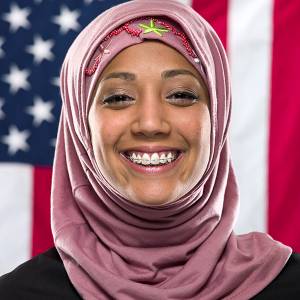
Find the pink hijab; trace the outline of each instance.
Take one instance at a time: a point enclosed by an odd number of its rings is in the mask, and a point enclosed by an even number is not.
[[[52,230],[56,247],[62,259],[70,280],[83,299],[120,299],[124,300],[151,299],[249,299],[266,287],[280,273],[291,253],[291,249],[274,240],[266,234],[256,232],[238,236],[233,231],[238,209],[238,190],[231,162],[227,136],[231,107],[231,94],[226,54],[216,34],[209,24],[191,8],[172,0],[157,0],[147,1],[137,0],[118,5],[101,14],[81,32],[69,50],[64,62],[61,74],[61,88],[63,103],[58,135],[54,167],[52,191]],[[86,74],[93,64],[100,45],[108,34],[130,20],[145,16],[162,16],[179,24],[191,43],[194,52],[201,62],[198,68],[205,80],[210,94],[212,127],[210,160],[206,172],[194,188],[178,200],[163,205],[149,206],[131,202],[120,195],[100,172],[94,157],[88,127],[88,113],[96,83],[104,67],[114,55],[98,61],[91,77]],[[195,57],[190,55],[191,62]]]

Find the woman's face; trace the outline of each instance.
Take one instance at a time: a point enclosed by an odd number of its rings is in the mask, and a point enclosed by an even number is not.
[[[148,205],[159,205],[176,200],[192,188],[201,178],[208,164],[210,149],[210,135],[211,127],[209,109],[209,97],[205,86],[197,71],[187,60],[183,55],[165,44],[155,41],[146,41],[123,50],[108,64],[101,75],[89,113],[89,124],[95,158],[102,173],[114,187],[125,197],[135,202]]]

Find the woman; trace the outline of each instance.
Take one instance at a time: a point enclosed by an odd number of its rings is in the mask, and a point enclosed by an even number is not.
[[[227,59],[223,48],[213,29],[192,9],[175,1],[143,1],[139,0],[119,5],[98,16],[77,38],[67,54],[61,73],[62,108],[54,166],[52,193],[52,227],[55,243],[54,248],[24,264],[0,279],[0,295],[7,299],[123,299],[281,299],[296,299],[300,292],[296,284],[300,273],[299,258],[296,254],[291,255],[291,249],[262,233],[252,233],[238,237],[233,231],[238,203],[238,192],[229,152],[227,135],[231,108],[231,98]]]

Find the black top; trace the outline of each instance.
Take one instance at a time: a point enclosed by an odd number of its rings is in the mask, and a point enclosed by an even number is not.
[[[11,272],[0,277],[0,299],[7,300],[57,300],[61,299],[66,300],[71,300],[81,299],[77,292],[71,283],[68,277],[63,264],[55,248],[51,248],[46,252],[41,254],[22,264]],[[281,273],[262,291],[251,300],[279,300],[284,299],[293,300],[300,299],[300,254],[293,253]]]

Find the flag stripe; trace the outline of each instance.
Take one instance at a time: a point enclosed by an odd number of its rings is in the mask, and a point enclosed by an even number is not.
[[[177,0],[180,2],[186,5],[189,5],[190,6],[192,2],[192,0]]]
[[[220,0],[216,1],[206,0],[192,0],[192,7],[211,24],[219,36],[225,48],[227,44],[227,26],[228,4],[228,0]]]
[[[267,201],[267,176],[266,172],[267,166],[268,144],[269,88],[271,59],[272,23],[272,0],[263,1],[257,0],[250,1],[230,0],[228,38],[228,52],[231,70],[233,99],[232,121],[230,131],[230,140],[233,162],[238,181],[240,192],[240,213],[236,228],[236,232],[243,233],[255,230],[260,231],[266,231]],[[250,212],[255,212],[255,217]]]
[[[50,228],[50,197],[51,185],[52,167],[35,167],[33,171],[33,193],[32,232],[32,244],[31,255],[33,256],[38,254],[53,246],[53,241],[52,234]]]
[[[1,200],[0,221],[1,219],[0,234],[1,247],[0,264],[0,275],[10,270],[26,260],[30,257],[31,243],[31,210],[32,204],[31,200],[32,194],[32,166],[25,164],[0,163],[0,180]]]
[[[293,246],[295,251],[300,251],[300,236],[299,232],[300,224],[300,219],[299,215],[300,207],[300,197],[299,180],[300,158],[299,154],[300,144],[299,122],[300,118],[300,82],[299,78],[300,62],[300,41],[299,37],[300,19],[300,1],[295,1],[275,0],[274,11],[274,28],[272,74],[271,95],[271,105],[269,151],[269,181],[268,185],[270,201],[269,202],[269,214],[268,227],[269,231],[273,237],[280,240],[289,245]]]

